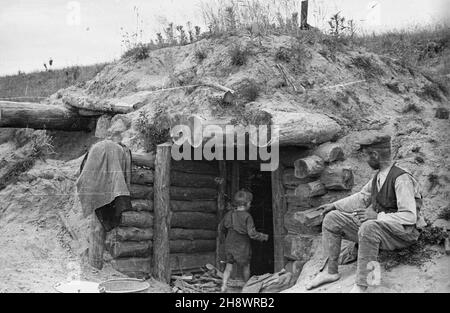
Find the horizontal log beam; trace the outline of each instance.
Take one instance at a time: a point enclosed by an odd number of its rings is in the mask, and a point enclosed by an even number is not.
[[[212,188],[216,186],[218,181],[216,175],[209,174],[187,173],[176,170],[171,170],[171,186],[182,187],[206,188]]]
[[[215,214],[192,212],[172,212],[171,228],[199,229],[216,230],[217,226],[216,216]]]
[[[75,131],[90,131],[94,129],[95,125],[95,119],[93,118],[80,116],[75,112],[68,109],[63,106],[55,105],[49,105],[38,103],[22,102],[0,101],[0,127],[19,128],[45,129],[52,130]]]
[[[217,236],[217,232],[213,230],[193,229],[171,228],[169,234],[170,241],[171,240],[186,240],[207,239],[215,239]]]
[[[154,191],[152,186],[133,184],[131,184],[130,189],[130,194],[132,199],[144,199],[153,201],[153,199]]]
[[[145,241],[152,240],[153,238],[153,228],[148,228],[142,229],[144,228],[130,227],[119,227],[114,229],[111,233],[112,238],[115,238],[116,241]]]
[[[172,212],[194,212],[215,213],[217,210],[217,203],[218,202],[210,200],[212,201],[205,200],[205,201],[198,200],[200,201],[182,201],[172,200],[170,203]]]
[[[153,245],[151,241],[142,241],[138,242],[134,241],[116,241],[111,244],[110,253],[113,258],[126,257],[147,257],[151,255],[151,250]]]
[[[154,169],[155,161],[155,154],[153,153],[132,153],[132,163],[137,166],[143,167],[150,168]]]
[[[181,187],[176,187],[174,186],[170,188],[170,196],[171,200],[189,201],[200,200],[213,200],[217,199],[217,190],[213,188],[203,188]]]
[[[202,188],[206,188],[213,187],[217,185],[217,176],[210,174],[187,173],[175,170],[172,170],[170,174],[171,176],[171,186],[184,187]],[[152,185],[154,181],[154,170],[152,169],[133,166],[131,176],[131,184],[148,185]]]
[[[187,160],[181,160],[179,161],[172,161],[171,165],[171,169],[181,172],[188,173],[205,174],[214,175],[218,175],[218,161],[203,161],[191,160],[193,161]]]
[[[206,252],[210,252],[215,251],[216,243],[216,239],[210,240],[196,239],[198,240],[170,240],[169,245],[170,249],[170,253],[189,253]]]
[[[137,199],[133,199],[132,201],[131,199],[132,211],[136,211],[139,212],[144,211],[153,212],[153,200]]]
[[[143,228],[152,228],[153,226],[153,216],[151,213],[147,212],[140,212],[128,211],[126,212],[122,212],[120,226],[132,227]]]
[[[133,184],[146,185],[152,185],[154,181],[154,170],[150,169],[142,168],[134,166],[133,167],[131,173],[131,183]]]

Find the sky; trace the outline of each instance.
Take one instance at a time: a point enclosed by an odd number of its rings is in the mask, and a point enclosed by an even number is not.
[[[47,63],[51,57],[55,68],[77,65],[85,65],[111,61],[120,57],[125,48],[122,43],[126,32],[132,33],[138,28],[143,30],[142,39],[146,41],[170,21],[185,25],[189,21],[194,25],[204,26],[204,21],[201,15],[202,2],[212,3],[225,0],[212,0],[208,1],[192,0],[81,0],[74,1],[58,0],[0,0],[0,75],[15,74],[19,71],[26,72],[44,69],[43,63]],[[431,25],[450,18],[450,0],[309,0],[309,23],[315,26],[323,26],[330,15],[339,11],[343,16],[354,19],[363,31],[383,31],[391,29],[399,29],[411,26]],[[281,1],[300,2],[300,0],[279,0],[277,4]],[[271,2],[276,0],[265,0]]]

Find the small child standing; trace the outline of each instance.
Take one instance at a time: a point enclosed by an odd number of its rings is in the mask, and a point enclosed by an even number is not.
[[[253,219],[248,211],[250,207],[253,197],[251,193],[244,190],[240,190],[235,194],[234,199],[235,209],[227,212],[219,225],[219,230],[222,238],[226,232],[225,244],[226,266],[223,276],[222,292],[226,291],[229,277],[233,268],[233,264],[237,263],[243,267],[243,277],[246,283],[250,277],[250,270],[251,250],[250,239],[262,241],[268,241],[268,235],[256,231]]]

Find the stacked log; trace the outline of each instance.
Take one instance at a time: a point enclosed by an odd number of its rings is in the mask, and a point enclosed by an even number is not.
[[[208,263],[215,264],[215,257],[217,230],[217,210],[218,206],[217,202],[219,181],[218,162],[188,161],[173,161],[171,172],[170,202],[171,216],[171,228],[169,234],[170,259],[172,271],[183,271],[201,267]]]
[[[332,190],[349,190],[353,187],[354,183],[353,173],[351,169],[346,167],[330,167],[325,170],[321,175],[320,180],[327,189]]]
[[[294,155],[300,156],[289,166],[293,159],[284,157],[286,166],[282,174],[282,182],[285,189],[285,197],[287,208],[284,218],[284,224],[287,234],[284,238],[284,257],[293,261],[306,262],[315,248],[315,243],[320,233],[323,216],[320,206],[346,196],[353,185],[353,175],[351,169],[343,165],[345,157],[342,147],[337,143],[328,142],[311,149],[297,150]]]
[[[133,154],[132,159],[133,163],[132,167],[130,192],[132,200],[130,209],[122,213],[120,225],[107,234],[107,243],[108,249],[113,259],[111,263],[114,269],[129,276],[143,278],[151,273],[151,262],[154,232],[153,230],[154,218],[153,214],[154,208],[153,198],[154,166],[154,156],[151,154]]]
[[[324,169],[325,164],[323,159],[317,156],[313,155],[312,155],[305,158],[299,159],[294,162],[295,168],[295,176],[298,178],[305,178],[314,177],[320,175]]]

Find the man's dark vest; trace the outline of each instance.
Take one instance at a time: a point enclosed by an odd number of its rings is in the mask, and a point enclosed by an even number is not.
[[[397,200],[395,190],[395,182],[398,176],[407,173],[407,172],[398,167],[394,164],[391,168],[380,190],[378,192],[377,183],[378,173],[374,176],[372,183],[371,195],[372,199],[372,208],[377,212],[393,213],[398,211],[397,204]]]

